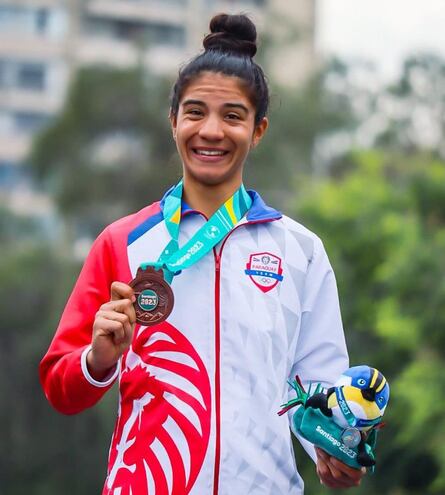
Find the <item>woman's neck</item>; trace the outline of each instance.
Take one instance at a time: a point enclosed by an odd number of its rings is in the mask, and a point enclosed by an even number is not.
[[[193,209],[202,213],[208,218],[212,216],[226,200],[230,198],[239,188],[241,186],[241,182],[221,184],[213,186],[206,185],[192,181],[190,181],[184,178],[184,188],[183,197],[185,202]]]

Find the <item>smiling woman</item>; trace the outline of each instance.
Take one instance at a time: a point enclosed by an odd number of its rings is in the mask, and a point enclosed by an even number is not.
[[[181,70],[172,91],[170,116],[174,137],[183,163],[185,192],[185,198],[190,205],[210,216],[226,198],[241,186],[244,163],[250,150],[259,143],[267,128],[268,122],[266,116],[269,103],[269,91],[263,71],[253,60],[256,50],[256,27],[246,16],[230,16],[222,14],[214,17],[210,24],[211,33],[205,37],[203,44],[206,51],[196,57]]]
[[[267,129],[267,118],[263,117],[259,123],[255,125],[255,109],[247,95],[241,81],[238,77],[209,72],[204,72],[188,85],[180,99],[178,113],[171,115],[173,133],[183,164],[185,198],[189,205],[210,217],[222,202],[233,194],[241,185],[245,160],[251,148],[258,144]],[[203,190],[208,190],[207,198],[212,201],[204,203]]]
[[[320,239],[306,228],[265,204],[257,192],[244,189],[243,168],[250,150],[258,145],[267,129],[268,87],[262,70],[253,60],[256,50],[256,28],[246,16],[220,15],[211,19],[211,33],[204,39],[204,52],[188,63],[180,72],[172,92],[170,115],[172,131],[183,166],[183,179],[155,203],[108,226],[94,243],[64,312],[50,349],[40,364],[41,380],[47,397],[59,411],[71,415],[95,404],[119,377],[119,413],[110,447],[108,472],[103,495],[269,494],[303,494],[303,482],[295,468],[288,419],[275,413],[289,398],[288,380],[298,374],[304,384],[315,380],[328,387],[348,366],[334,274]],[[320,452],[316,460],[320,482],[335,488],[358,485],[363,474]],[[315,458],[314,446],[306,445],[308,452]]]

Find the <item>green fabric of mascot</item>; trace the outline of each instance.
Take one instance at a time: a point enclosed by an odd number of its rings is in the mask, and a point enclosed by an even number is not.
[[[299,406],[293,417],[293,423],[296,431],[309,441],[350,466],[358,469],[364,466],[374,470],[375,462],[375,449],[378,431],[383,425],[382,420],[389,398],[389,385],[380,371],[365,365],[350,368],[343,373],[334,385],[325,392],[319,383],[312,394],[310,389],[306,392],[298,376],[294,382],[289,382],[297,394],[296,398],[289,401],[278,414],[283,414],[294,407]]]

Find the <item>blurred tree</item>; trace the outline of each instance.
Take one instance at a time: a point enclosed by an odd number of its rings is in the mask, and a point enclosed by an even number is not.
[[[74,236],[85,235],[93,238],[104,226],[117,218],[130,213],[159,198],[159,193],[176,181],[180,174],[173,158],[175,150],[168,119],[168,96],[170,85],[167,81],[145,73],[140,69],[119,70],[106,67],[80,69],[71,87],[64,109],[51,125],[35,141],[30,159],[37,176],[42,180],[53,197],[64,219],[74,230]]]
[[[445,159],[445,60],[437,55],[426,53],[408,57],[404,62],[400,76],[393,82],[384,87],[379,79],[375,67],[362,61],[347,65],[337,60],[330,62],[338,69],[327,72],[326,88],[338,101],[345,100],[356,124],[346,133],[343,129],[327,135],[319,143],[317,159],[321,161],[321,168],[353,147],[366,148],[378,147],[382,149],[405,152],[426,151]]]
[[[258,189],[271,204],[278,208],[284,208],[290,195],[294,194],[295,178],[318,173],[316,150],[318,143],[333,133],[338,134],[352,131],[356,124],[348,98],[343,94],[331,91],[327,84],[334,73],[344,77],[344,67],[335,61],[322,69],[304,86],[296,90],[280,87],[271,82],[271,97],[269,117],[269,128],[261,144],[250,154],[246,168],[246,183]]]
[[[108,223],[157,199],[167,187],[176,182],[180,174],[180,164],[171,135],[168,117],[168,94],[171,83],[139,69],[119,70],[108,68],[81,69],[72,85],[63,111],[55,120],[35,141],[30,159],[34,170],[54,199],[68,227],[74,230],[73,236],[87,235],[92,238]],[[346,98],[331,95],[324,86],[330,70],[338,70],[338,66],[332,65],[326,71],[322,71],[304,88],[298,92],[272,86],[271,125],[264,141],[252,155],[246,168],[246,184],[263,191],[266,198],[278,207],[282,207],[291,191],[292,179],[296,173],[308,173],[311,167],[314,144],[319,137],[336,129],[350,126],[351,122]]]
[[[258,188],[276,207],[283,207],[294,192],[297,174],[301,199],[290,208],[326,242],[339,282],[344,318],[353,363],[367,362],[383,369],[394,390],[388,411],[388,426],[381,436],[377,476],[367,478],[360,493],[411,494],[439,494],[445,492],[443,394],[445,300],[444,275],[444,163],[430,154],[398,154],[394,151],[404,139],[405,126],[391,125],[391,132],[384,133],[385,125],[369,135],[367,146],[378,140],[386,150],[354,153],[335,159],[354,143],[354,136],[392,107],[378,104],[376,91],[357,88],[347,66],[335,61],[300,92],[287,92],[272,85],[271,125],[264,141],[248,161],[246,184]],[[74,418],[66,418],[50,411],[36,382],[37,363],[45,351],[79,268],[78,264],[58,254],[44,240],[29,245],[29,232],[39,232],[34,226],[0,215],[0,240],[6,244],[18,234],[22,240],[22,249],[7,248],[0,263],[0,282],[2,325],[1,359],[5,369],[0,380],[0,389],[17,411],[1,412],[4,444],[10,446],[0,456],[0,477],[5,495],[27,493],[98,493],[105,469],[104,447],[109,441],[115,411],[114,396],[110,395],[97,407]],[[93,237],[108,223],[159,198],[161,192],[178,179],[180,171],[168,122],[168,94],[170,83],[136,69],[122,71],[106,68],[83,69],[73,84],[63,112],[36,141],[31,158],[36,173],[52,195],[73,235]],[[312,466],[305,465],[308,495],[319,494]],[[391,97],[409,106],[408,93],[393,89]],[[414,151],[419,147],[410,145],[402,149]],[[16,302],[29,301],[28,307]]]
[[[68,418],[52,411],[40,388],[37,369],[40,360],[46,350],[71,287],[80,267],[78,263],[57,257],[52,247],[40,234],[41,230],[38,223],[15,216],[5,209],[0,214],[0,240],[1,244],[0,271],[0,391],[2,398],[0,412],[0,435],[2,442],[0,453],[0,475],[2,495],[46,495],[54,493],[100,493],[102,480],[97,471],[104,473],[106,468],[106,451],[104,447],[109,441],[116,409],[116,393],[111,393],[98,407],[74,418]]]
[[[411,494],[440,494],[445,492],[445,464],[444,460],[445,424],[443,409],[445,402],[445,283],[445,164],[428,154],[416,155],[393,154],[376,150],[364,152],[353,152],[332,167],[333,178],[306,184],[304,195],[295,207],[296,216],[324,239],[337,276],[345,328],[352,364],[368,363],[381,369],[387,377],[391,386],[391,399],[385,418],[389,425],[382,431],[378,451],[377,476],[367,476],[360,493]],[[322,494],[313,484],[308,482],[308,495]]]
[[[176,181],[180,174],[180,166],[171,135],[168,117],[168,94],[171,83],[140,69],[118,70],[104,67],[82,69],[73,83],[64,110],[48,129],[35,141],[30,160],[38,176],[44,181],[76,237],[85,234],[92,238],[106,224],[159,198],[160,192]],[[357,143],[361,146],[372,146],[377,143],[387,149],[429,149],[444,157],[445,105],[445,61],[430,54],[407,59],[402,74],[397,82],[385,88],[370,84],[370,78],[363,75],[363,65],[349,67],[334,58],[304,87],[296,92],[271,84],[271,124],[263,142],[252,154],[246,168],[246,184],[262,191],[265,197],[278,208],[283,208],[293,190],[295,176],[308,174],[325,175],[331,161]]]
[[[414,149],[422,149],[435,150],[441,157],[445,159],[445,60],[436,55],[426,54],[408,57],[404,63],[402,73],[399,79],[378,96],[375,109],[382,114],[386,121],[384,127],[375,140],[377,145],[410,151]]]
[[[168,82],[136,69],[123,71],[106,68],[89,68],[80,71],[71,88],[63,111],[36,140],[30,159],[37,177],[53,197],[69,233],[67,245],[80,236],[94,237],[106,224],[159,198],[163,190],[176,181],[180,174],[179,160],[172,158],[175,154],[168,118]],[[13,306],[18,293],[23,300],[29,300],[26,310],[12,312],[5,320],[6,327],[16,329],[14,333],[4,332],[3,348],[8,354],[4,362],[13,367],[15,379],[0,383],[0,388],[15,402],[24,394],[18,414],[3,418],[11,433],[6,440],[15,447],[0,460],[0,469],[5,475],[5,495],[28,493],[31,486],[35,494],[68,493],[66,486],[69,479],[69,493],[96,493],[100,490],[106,463],[104,446],[109,442],[115,409],[113,393],[98,406],[76,418],[66,418],[52,412],[40,391],[36,374],[38,362],[46,350],[79,267],[71,258],[71,250],[58,250],[41,240],[40,244],[21,252],[12,251],[2,259],[1,267],[7,274],[0,285],[5,311]],[[283,206],[286,197],[283,192],[291,193],[292,178],[297,171],[307,173],[310,168],[313,145],[318,135],[349,122],[343,111],[345,107],[324,94],[324,74],[320,74],[301,94],[280,90],[283,105],[277,105],[277,96],[273,96],[270,134],[247,167],[249,185],[259,188]],[[21,227],[16,219],[0,225],[0,238],[24,238],[27,226]],[[13,385],[17,380],[24,385],[19,392]]]

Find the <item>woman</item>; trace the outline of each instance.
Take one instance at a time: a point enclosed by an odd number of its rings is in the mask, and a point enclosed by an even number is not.
[[[268,88],[261,68],[252,60],[256,50],[256,29],[248,17],[219,15],[211,19],[211,33],[204,40],[204,51],[181,70],[173,89],[170,116],[172,130],[183,165],[183,180],[165,194],[162,200],[108,226],[95,241],[61,319],[57,333],[41,365],[41,379],[46,395],[56,409],[70,415],[95,404],[119,377],[120,400],[118,416],[112,440],[104,494],[272,494],[303,493],[303,483],[295,468],[287,418],[276,415],[281,404],[287,401],[287,379],[298,374],[304,382],[316,381],[328,386],[348,365],[334,276],[321,241],[307,229],[265,204],[256,192],[246,192],[242,183],[244,164],[250,150],[259,144],[267,129]],[[136,323],[135,303],[141,304],[140,295],[129,282],[151,264],[172,284],[175,304],[167,320],[151,326]],[[363,473],[350,468],[321,451],[305,445],[316,460],[320,482],[333,488],[358,485]],[[155,307],[160,301],[146,300]]]

